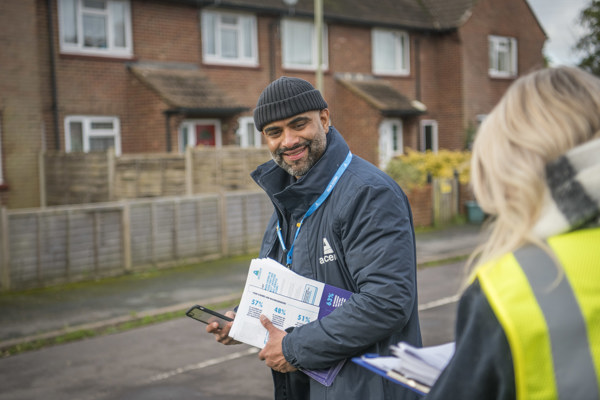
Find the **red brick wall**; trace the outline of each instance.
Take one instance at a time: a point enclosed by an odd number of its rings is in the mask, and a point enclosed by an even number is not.
[[[133,28],[134,50],[135,58],[144,61],[181,62],[198,64],[201,60],[200,25],[199,10],[193,6],[182,5],[183,2],[149,1],[131,0]]]
[[[331,116],[333,125],[337,128],[344,137],[350,148],[353,153],[376,165],[378,164],[378,127],[382,118],[379,113],[349,90],[340,84],[336,84],[334,93],[329,92],[334,100],[329,100],[329,104],[333,111]]]
[[[463,75],[461,70],[462,60],[460,45],[457,35],[453,34],[437,35],[427,37],[420,41],[422,54],[422,101],[427,107],[427,113],[421,118],[437,120],[438,124],[438,144],[440,148],[455,150],[463,148],[464,123],[463,125],[464,112],[462,98],[462,83]],[[487,51],[484,55],[487,59]]]
[[[433,222],[432,203],[432,189],[431,185],[427,185],[427,186],[416,188],[406,192],[411,208],[413,216],[413,224],[417,227],[432,226]]]
[[[0,139],[2,155],[2,166],[4,184],[0,188],[0,205],[12,208],[33,207],[38,206],[40,201],[38,159],[42,146],[43,127],[40,88],[41,82],[40,55],[38,45],[40,38],[47,38],[46,32],[39,32],[37,24],[38,13],[36,0],[25,0],[21,1],[0,1],[0,65],[2,66],[0,74]]]

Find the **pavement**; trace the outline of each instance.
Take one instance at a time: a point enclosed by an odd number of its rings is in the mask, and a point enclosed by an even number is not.
[[[51,340],[74,332],[99,330],[125,323],[170,312],[181,312],[195,304],[218,306],[228,303],[233,304],[241,296],[250,261],[256,255],[249,255],[232,258],[221,259],[190,266],[147,272],[141,272],[121,277],[33,290],[0,294],[0,355],[9,348],[41,340]],[[482,241],[481,226],[476,224],[465,224],[420,232],[416,234],[417,261],[420,266],[466,256]]]

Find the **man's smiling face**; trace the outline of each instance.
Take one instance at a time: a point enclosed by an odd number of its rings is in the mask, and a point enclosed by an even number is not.
[[[272,122],[263,127],[263,134],[274,161],[282,168],[290,174],[298,178],[306,174],[310,169],[320,158],[326,149],[327,143],[326,136],[329,126],[329,112],[327,108],[319,111],[310,111],[296,115],[287,119]]]

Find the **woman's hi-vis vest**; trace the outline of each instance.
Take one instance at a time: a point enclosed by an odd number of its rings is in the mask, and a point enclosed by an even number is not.
[[[555,259],[543,250],[534,246],[526,246],[493,262],[488,263],[479,268],[476,275],[487,298],[507,337],[513,358],[517,399],[599,399],[600,373],[600,228],[592,228],[551,237],[547,240],[560,265],[556,265]]]

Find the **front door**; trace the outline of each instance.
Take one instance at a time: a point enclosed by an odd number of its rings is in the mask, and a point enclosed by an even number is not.
[[[216,142],[216,132],[215,125],[211,124],[195,124],[196,142],[196,146],[202,145],[205,146],[215,146]]]
[[[187,147],[205,146],[214,147],[221,147],[222,143],[221,134],[221,125],[219,120],[186,120],[181,123],[179,130],[179,148],[180,152],[184,152]]]
[[[402,126],[401,120],[395,119],[386,119],[379,125],[379,166],[383,171],[390,160],[394,157],[403,153]]]

